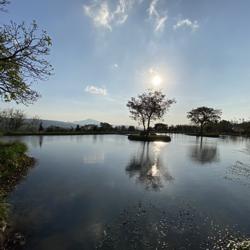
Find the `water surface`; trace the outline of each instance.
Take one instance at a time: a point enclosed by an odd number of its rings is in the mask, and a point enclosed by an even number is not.
[[[18,139],[28,144],[29,154],[37,159],[37,165],[29,171],[28,175],[10,195],[9,200],[12,206],[13,228],[26,236],[26,244],[23,249],[33,250],[48,249],[118,249],[175,249],[191,249],[206,248],[208,244],[216,242],[229,231],[233,234],[249,235],[250,231],[249,215],[250,211],[250,141],[246,139],[237,137],[213,138],[205,138],[201,141],[195,137],[180,135],[171,135],[172,139],[170,143],[157,142],[145,143],[129,141],[126,136],[118,135],[86,135],[82,136],[29,136],[5,139],[10,140]],[[211,241],[209,237],[215,237]]]

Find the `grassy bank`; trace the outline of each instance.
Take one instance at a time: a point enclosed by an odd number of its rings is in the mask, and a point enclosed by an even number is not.
[[[30,167],[34,165],[35,160],[32,158],[26,155],[27,150],[27,146],[25,144],[17,142],[11,143],[4,143],[0,142],[0,249],[6,249],[4,246],[8,233],[9,206],[6,201],[6,198],[10,191],[14,189],[17,184],[26,176],[28,171]]]

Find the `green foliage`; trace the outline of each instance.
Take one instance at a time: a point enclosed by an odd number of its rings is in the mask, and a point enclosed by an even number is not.
[[[14,171],[18,168],[21,163],[20,160],[27,151],[27,147],[25,144],[17,142],[13,142],[15,143],[0,143],[0,180],[1,182],[6,178]]]
[[[22,154],[26,153],[28,149],[26,145],[26,144],[18,142],[6,143],[0,142],[0,163],[2,159],[2,155],[6,153],[7,154],[19,155]]]
[[[14,109],[6,109],[0,111],[0,129],[4,131],[5,132],[13,131],[17,131],[19,129],[24,125],[25,121],[25,115],[23,111],[22,110]]]
[[[0,193],[0,233],[3,233],[5,231],[7,224],[8,217],[9,211],[9,205],[5,202],[4,197],[4,195]]]
[[[27,151],[27,147],[25,144],[17,142],[10,143],[6,143],[0,142],[0,237],[5,232],[7,225],[9,210],[9,206],[5,200],[7,194],[15,185],[22,176],[27,168],[24,164],[31,163],[30,158],[25,155]]]
[[[51,40],[45,31],[39,31],[36,22],[35,21],[28,27],[23,23],[19,24],[12,22],[8,25],[3,25],[0,29],[0,96],[5,102],[14,101],[17,103],[21,103],[28,104],[36,101],[39,96],[39,94],[31,88],[31,84],[35,81],[40,80],[45,80],[51,75],[52,67],[45,58],[50,53]]]

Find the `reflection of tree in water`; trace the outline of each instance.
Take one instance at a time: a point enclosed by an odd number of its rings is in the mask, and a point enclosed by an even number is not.
[[[42,147],[43,141],[43,136],[39,136],[39,143],[40,149]]]
[[[29,138],[29,140],[32,146],[36,148],[40,147],[41,149],[42,147],[44,138],[43,135],[38,135],[40,136],[33,136]]]
[[[217,147],[217,145],[210,146],[204,145],[202,138],[201,139],[195,146],[191,147],[190,154],[191,159],[196,162],[203,164],[211,163],[220,161],[219,160],[218,152]]]
[[[249,155],[250,155],[250,145],[249,141],[245,144],[245,148],[244,146],[243,150],[240,151],[246,154]]]
[[[160,156],[160,152],[165,145],[165,143],[159,142],[154,142],[153,144],[147,143],[143,143],[141,152],[133,156],[130,161],[126,168],[126,171],[131,178],[135,177],[138,182],[144,184],[147,190],[153,190],[157,191],[161,189],[164,185],[164,181],[172,181],[174,178],[170,175],[165,167],[164,168]],[[149,147],[152,146],[152,150],[151,147]]]

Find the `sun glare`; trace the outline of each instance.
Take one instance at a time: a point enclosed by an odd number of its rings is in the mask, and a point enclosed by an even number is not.
[[[153,86],[155,87],[159,87],[161,84],[162,82],[162,78],[158,75],[154,75],[156,76],[153,76],[151,81]]]

